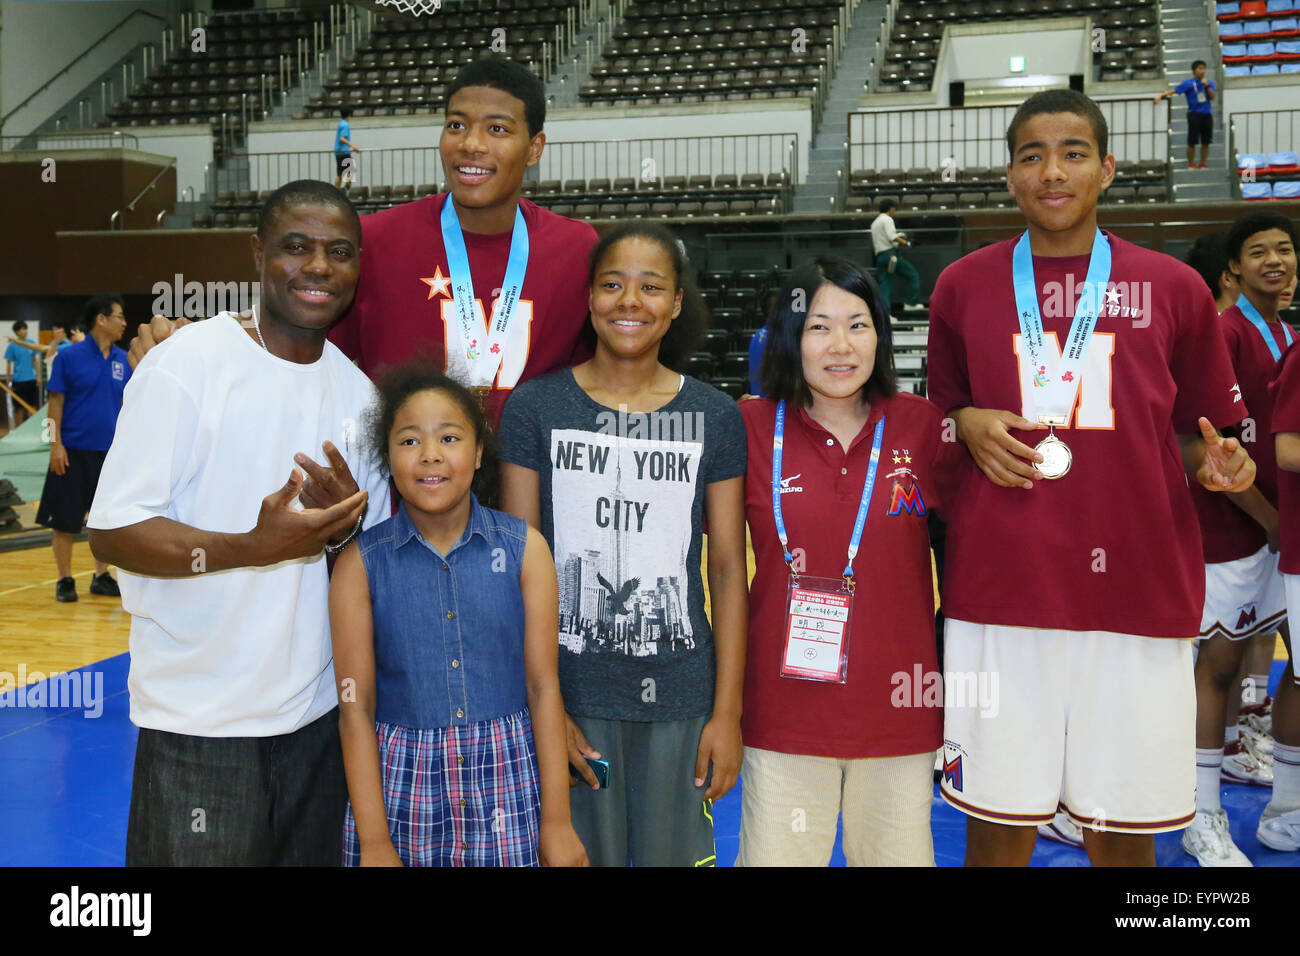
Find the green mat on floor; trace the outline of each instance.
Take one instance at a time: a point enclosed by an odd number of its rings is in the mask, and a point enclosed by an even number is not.
[[[49,462],[49,446],[43,439],[43,423],[46,417],[46,407],[42,406],[30,419],[0,440],[0,478],[12,481],[25,502],[33,502],[40,499]],[[0,403],[0,415],[4,406]]]

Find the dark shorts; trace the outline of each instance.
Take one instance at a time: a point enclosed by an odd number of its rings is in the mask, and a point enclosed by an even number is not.
[[[345,165],[351,158],[351,153],[335,153],[336,163],[336,175],[340,177],[344,176]]]
[[[36,518],[37,523],[57,531],[76,534],[81,531],[87,514],[90,509],[107,452],[72,449],[67,449],[68,465],[62,476],[48,470]]]
[[[1188,146],[1194,146],[1200,143],[1208,146],[1212,141],[1213,127],[1213,113],[1198,113],[1188,111]]]
[[[129,815],[125,863],[129,866],[339,866],[342,860],[343,828],[348,797],[338,725],[337,707],[310,724],[290,734],[268,737],[201,737],[140,728],[137,746]]]
[[[12,383],[11,388],[14,393],[34,409],[39,407],[39,386],[36,380],[17,382]]]

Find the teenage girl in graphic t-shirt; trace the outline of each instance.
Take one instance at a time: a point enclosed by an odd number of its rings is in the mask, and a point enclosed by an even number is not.
[[[739,724],[746,621],[746,564],[742,501],[744,461],[743,425],[734,403],[720,392],[677,372],[704,320],[703,308],[686,275],[684,257],[672,233],[654,224],[628,223],[607,232],[591,254],[590,312],[598,347],[592,361],[527,383],[514,391],[502,417],[503,506],[550,536],[560,579],[560,678],[568,717],[569,761],[580,778],[572,795],[573,821],[594,865],[713,865],[712,803],[734,786],[742,757]],[[707,570],[712,623],[705,616],[699,569],[704,519],[709,529]]]

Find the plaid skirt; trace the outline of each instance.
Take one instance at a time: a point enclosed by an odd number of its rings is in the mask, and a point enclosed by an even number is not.
[[[377,723],[381,778],[389,829],[396,852],[406,866],[539,866],[540,783],[530,718],[526,710],[462,727],[415,729],[393,724]],[[360,865],[360,847],[350,803],[345,820],[344,866]]]

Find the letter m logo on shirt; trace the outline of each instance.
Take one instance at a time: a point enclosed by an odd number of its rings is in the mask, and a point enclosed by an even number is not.
[[[959,792],[962,791],[962,755],[958,754],[954,759],[950,761],[945,757],[943,764],[943,779],[955,790]]]
[[[895,479],[888,512],[888,516],[897,516],[903,511],[920,516],[926,515],[926,508],[922,498],[919,485],[913,483],[910,488],[905,489],[899,481]]]
[[[1251,606],[1248,610],[1242,609],[1235,629],[1239,631],[1250,625],[1256,624],[1257,618],[1257,614],[1255,606]]]

